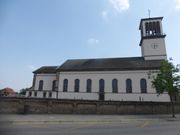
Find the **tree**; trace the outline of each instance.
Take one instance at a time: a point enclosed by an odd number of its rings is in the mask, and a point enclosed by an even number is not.
[[[156,77],[153,77],[153,79],[152,84],[155,89],[156,87],[157,92],[160,94],[164,92],[167,92],[170,98],[172,110],[172,117],[175,117],[174,104],[175,99],[178,94],[179,94],[180,88],[180,79],[179,70],[178,66],[175,66],[170,62],[166,60],[164,60],[161,64],[159,72],[158,72]]]
[[[26,91],[27,91],[31,88],[22,88],[19,93],[21,95],[26,95]]]

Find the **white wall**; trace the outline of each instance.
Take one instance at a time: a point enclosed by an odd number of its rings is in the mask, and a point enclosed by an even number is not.
[[[122,93],[118,94],[113,93],[109,94],[106,94],[105,99],[105,100],[118,101],[158,101],[165,102],[170,100],[169,97],[169,96],[170,95],[166,94],[159,95],[155,93],[151,93],[141,94],[140,93],[136,94],[137,93],[129,94]]]
[[[99,93],[98,95],[99,89],[99,80],[104,78],[105,82],[105,100],[115,100],[120,101],[118,100],[131,101],[139,101],[139,98],[141,95],[145,102],[146,101],[169,101],[169,97],[164,95],[160,97],[158,97],[154,88],[152,88],[151,81],[148,77],[148,72],[150,71],[108,71],[104,72],[60,72],[59,81],[59,87],[58,85],[59,90],[58,94],[58,98],[63,99],[81,99],[98,100],[99,98]],[[147,92],[150,94],[141,94],[140,87],[140,79],[143,79],[141,78],[145,78],[147,82]],[[132,80],[132,89],[133,93],[131,94],[126,94],[126,84],[125,82],[128,77]],[[117,94],[112,93],[112,80],[117,78],[118,82],[118,94],[116,93]],[[91,78],[92,82],[92,93],[86,93],[86,80]],[[79,78],[80,82],[80,88],[79,93],[75,93],[74,90],[74,80]],[[68,79],[68,92],[62,92],[63,90],[63,81],[64,79]]]
[[[35,90],[35,91],[27,91],[26,93],[26,97],[39,98],[43,98],[45,97],[43,97],[43,93],[46,92],[46,97],[45,98],[52,98],[57,98],[57,92],[47,91],[39,91]],[[53,96],[49,97],[49,93],[52,93],[52,95]],[[30,97],[29,95],[29,92],[31,92],[32,93]],[[35,92],[37,92],[37,96],[35,96]]]
[[[162,59],[166,59],[167,57],[165,45],[165,39],[163,38],[155,38],[151,39],[144,39],[142,43],[142,56],[145,57],[145,60]],[[155,44],[158,46],[155,48],[153,48],[153,44]]]
[[[63,99],[73,99],[88,100],[98,100],[99,98],[99,97],[98,93],[81,93],[75,92],[77,93],[73,92],[69,93],[71,92],[59,92],[58,94],[58,98]]]
[[[52,83],[55,79],[56,81],[56,74],[37,74],[35,80],[35,85],[34,90],[38,90],[39,86],[39,81],[42,80],[43,80],[43,90],[52,90]]]
[[[94,100],[99,100],[99,80],[104,78],[105,82],[105,87],[104,91],[105,96],[105,100],[120,101],[170,101],[169,97],[167,94],[163,94],[159,96],[158,97],[156,91],[153,87],[152,89],[151,81],[152,80],[148,79],[148,75],[149,71],[147,70],[143,70],[145,71],[119,71],[89,72],[60,72],[59,75],[58,98],[61,99],[73,99]],[[52,99],[53,98],[57,98],[57,92],[53,92],[52,91],[52,81],[56,79],[56,75],[54,74],[40,74],[36,76],[35,85],[35,90],[32,91],[32,93],[31,97],[34,97],[43,98],[43,92],[46,92],[46,98],[48,98],[49,94],[47,93],[52,92]],[[142,78],[146,79],[147,83],[147,92],[146,94],[142,94],[140,88],[140,79],[143,79]],[[126,91],[126,79],[128,79],[129,77],[132,81],[132,93],[127,94]],[[112,80],[117,78],[118,82],[118,93],[112,93]],[[87,94],[86,89],[86,83],[87,79],[91,79],[92,81],[92,92]],[[74,92],[74,80],[79,78],[80,82],[80,87],[79,92]],[[63,81],[64,79],[68,79],[68,92],[63,92]],[[43,91],[38,91],[39,83],[40,79],[44,81],[44,84]],[[33,96],[35,91],[37,91],[37,96]],[[28,97],[30,92],[26,92],[26,97]]]
[[[54,80],[56,80],[56,74],[36,74],[35,77],[35,82],[34,86],[35,85],[33,90],[31,92],[32,93],[31,97],[43,98],[43,93],[46,92],[46,98],[49,98],[49,94],[50,92],[52,93],[52,97],[50,98],[56,98],[57,96],[57,92],[52,91],[52,85]],[[38,91],[39,85],[39,81],[42,80],[43,80],[43,89],[42,91]],[[26,97],[29,97],[29,93],[30,91],[26,92]],[[34,95],[35,91],[37,92],[37,96]]]

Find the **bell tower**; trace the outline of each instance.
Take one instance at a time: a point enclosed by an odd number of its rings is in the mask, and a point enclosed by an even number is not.
[[[156,60],[167,59],[166,49],[165,44],[165,36],[166,36],[163,32],[162,25],[162,21],[163,17],[154,17],[152,18],[145,18],[141,19],[139,27],[139,29],[141,32],[141,38],[140,43],[139,45],[141,46],[142,58],[143,56],[145,60]]]

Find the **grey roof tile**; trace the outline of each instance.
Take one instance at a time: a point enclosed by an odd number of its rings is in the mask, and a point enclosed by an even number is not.
[[[56,70],[58,66],[43,66],[38,69],[32,72],[36,74],[38,73],[41,74],[47,74],[56,73]]]
[[[59,67],[57,68],[57,72],[68,71],[113,71],[130,70],[140,70],[155,69],[159,69],[159,68],[161,64],[162,60],[144,60],[144,58],[142,57],[128,57],[124,58],[113,58],[95,59],[82,59],[72,60],[68,60],[63,64]]]

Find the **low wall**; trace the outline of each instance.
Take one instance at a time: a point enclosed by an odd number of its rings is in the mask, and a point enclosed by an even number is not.
[[[82,100],[84,101],[78,100],[67,100],[47,99],[27,98],[7,98],[9,97],[3,98],[1,96],[0,101],[0,113],[3,114],[11,113],[16,114],[45,114],[49,113],[56,114],[167,114],[171,113],[171,106],[169,102],[135,102],[115,101],[94,101]],[[180,113],[180,102],[175,102],[175,111],[176,113]]]

